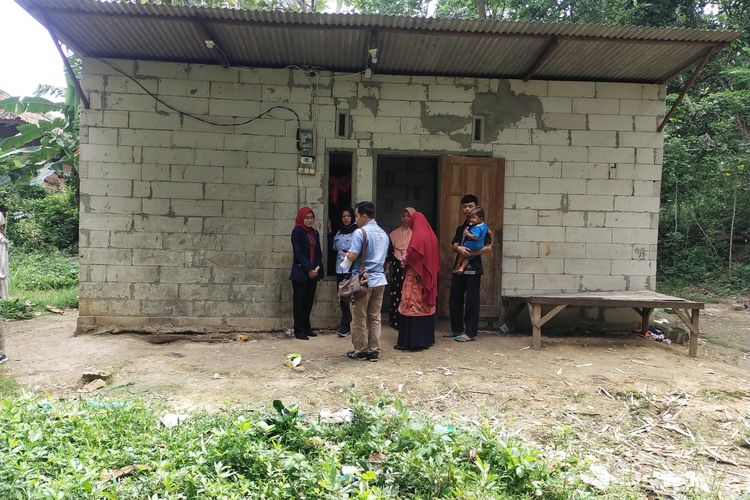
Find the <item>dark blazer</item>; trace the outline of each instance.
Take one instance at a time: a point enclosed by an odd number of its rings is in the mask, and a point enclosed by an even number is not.
[[[293,261],[290,276],[291,280],[297,282],[304,282],[310,280],[308,272],[319,266],[320,271],[317,277],[318,281],[324,277],[324,270],[322,260],[322,252],[320,242],[319,233],[315,229],[315,258],[312,263],[309,258],[309,242],[307,234],[305,230],[301,228],[295,228],[292,232],[291,237],[291,241],[293,252]]]

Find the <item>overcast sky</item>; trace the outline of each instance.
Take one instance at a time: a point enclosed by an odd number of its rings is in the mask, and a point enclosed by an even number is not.
[[[38,85],[44,83],[60,87],[65,87],[64,64],[54,45],[50,36],[45,29],[13,0],[0,0],[0,16],[3,22],[0,31],[0,88],[12,95],[31,95]]]

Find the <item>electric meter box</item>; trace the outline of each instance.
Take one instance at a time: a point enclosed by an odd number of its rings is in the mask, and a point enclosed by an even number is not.
[[[313,131],[310,129],[303,129],[299,128],[297,131],[297,147],[299,151],[310,151],[313,146]]]

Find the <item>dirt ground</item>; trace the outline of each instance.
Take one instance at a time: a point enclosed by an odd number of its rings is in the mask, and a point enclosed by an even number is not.
[[[352,395],[373,400],[383,394],[397,395],[413,410],[436,416],[458,416],[471,419],[490,418],[541,447],[584,456],[593,464],[604,465],[620,484],[640,483],[650,493],[665,495],[696,491],[709,496],[746,496],[750,487],[750,310],[736,311],[726,304],[711,304],[701,315],[702,336],[697,359],[687,357],[687,345],[665,345],[630,334],[610,334],[603,336],[545,338],[541,352],[530,350],[530,336],[482,332],[477,342],[459,344],[441,336],[429,351],[411,353],[392,350],[397,332],[384,328],[380,363],[348,360],[343,354],[351,348],[350,338],[340,339],[331,332],[305,342],[269,334],[251,334],[248,342],[206,343],[179,341],[157,346],[131,334],[74,336],[76,311],[8,324],[6,348],[10,361],[0,369],[26,387],[59,396],[78,393],[82,371],[105,370],[113,372],[110,388],[129,383],[106,393],[106,397],[155,397],[181,412],[218,409],[228,403],[253,408],[268,408],[272,399],[300,404],[306,413],[345,407]],[[296,371],[282,365],[288,353],[302,354],[304,370]]]

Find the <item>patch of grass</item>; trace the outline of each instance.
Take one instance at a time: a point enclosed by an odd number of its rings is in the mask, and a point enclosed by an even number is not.
[[[20,387],[16,381],[12,378],[3,374],[6,369],[6,364],[3,365],[0,365],[0,400],[10,397],[18,395],[20,392]]]
[[[14,251],[9,257],[10,265],[10,290],[11,296],[30,291],[67,289],[78,285],[78,261],[76,257],[55,251],[47,253],[32,253],[28,254]]]
[[[354,402],[352,422],[337,425],[304,418],[299,409],[274,401],[275,412],[259,416],[236,410],[194,415],[180,426],[168,429],[157,426],[157,418],[164,410],[161,406],[135,401],[79,400],[49,402],[27,394],[0,401],[0,427],[5,438],[0,440],[0,498],[152,498],[352,498],[369,499],[392,498],[538,498],[561,499],[594,495],[579,479],[577,460],[548,457],[487,422],[475,424],[467,421],[439,423],[413,415],[396,400],[384,400],[374,404]],[[136,464],[141,466],[117,479],[102,479],[103,473]]]
[[[30,307],[24,298],[10,298],[5,300],[0,300],[0,319],[17,320],[29,319],[34,316],[31,305]]]

